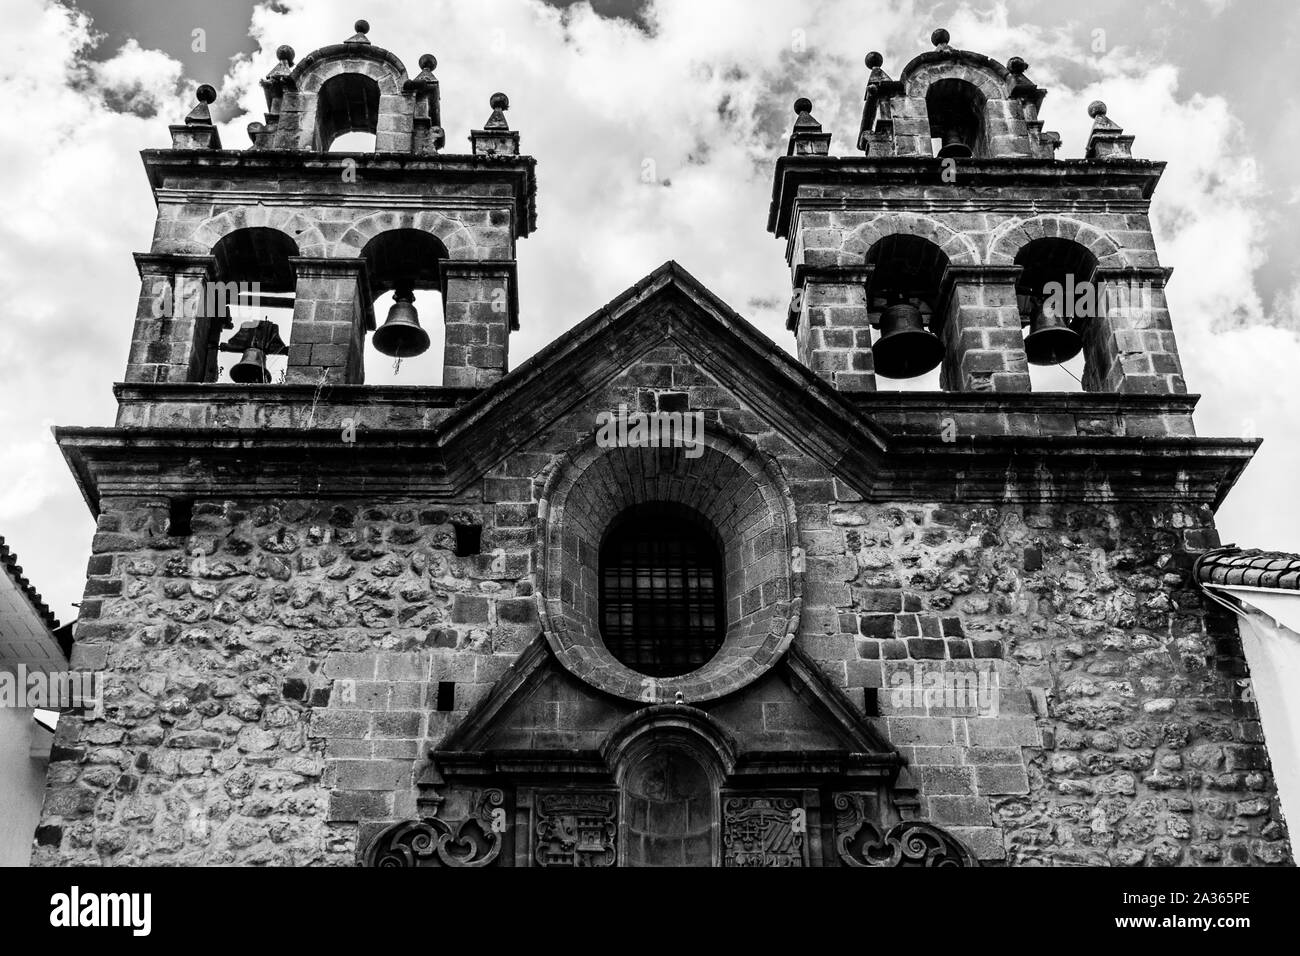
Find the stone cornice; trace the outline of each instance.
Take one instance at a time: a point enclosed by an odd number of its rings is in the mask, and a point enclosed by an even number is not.
[[[487,469],[474,447],[447,441],[443,430],[358,429],[354,443],[343,440],[341,429],[311,429],[58,428],[54,433],[94,513],[101,497],[169,496],[288,497],[423,497],[446,500],[458,496]],[[857,456],[847,455],[833,474],[868,501],[1029,502],[1185,501],[1218,507],[1260,444],[1260,440],[1130,436],[957,435],[951,442],[940,436],[910,436],[893,439],[879,464],[865,473]]]
[[[286,173],[305,183],[330,184],[326,190],[303,189],[303,193],[319,192],[332,205],[342,198],[354,202],[364,196],[377,205],[385,205],[385,196],[397,192],[410,199],[409,186],[473,182],[510,184],[516,213],[516,239],[529,235],[536,227],[536,160],[530,156],[478,156],[470,154],[415,154],[388,152],[352,153],[324,153],[288,150],[195,150],[151,149],[141,153],[156,203],[166,190],[188,191],[189,182],[198,190],[206,190],[214,178],[230,184],[218,194],[227,202],[242,189],[268,201],[294,199],[301,193],[285,191]],[[501,204],[502,196],[474,196],[457,195],[458,208]],[[355,164],[355,181],[344,184],[340,173],[345,161]]]
[[[204,276],[210,279],[215,276],[216,262],[215,256],[208,254],[194,254],[137,252],[132,254],[139,274],[142,279],[147,275],[168,275],[180,273]]]
[[[767,229],[779,238],[787,237],[794,202],[800,186],[843,186],[916,185],[951,191],[956,198],[973,187],[996,186],[1006,188],[1038,186],[1055,190],[1073,187],[1113,190],[1117,199],[1127,195],[1149,201],[1166,165],[1162,162],[1135,160],[1101,162],[1088,160],[1024,159],[968,159],[960,162],[960,183],[944,183],[942,161],[932,157],[847,157],[783,156],[777,159]]]

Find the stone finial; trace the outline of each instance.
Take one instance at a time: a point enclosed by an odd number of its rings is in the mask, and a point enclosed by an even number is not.
[[[883,82],[887,82],[891,79],[887,73],[883,70],[883,55],[876,51],[872,51],[867,54],[864,59],[865,64],[870,70],[868,81],[868,86]]]
[[[404,84],[403,93],[414,94],[416,101],[416,107],[413,119],[413,153],[436,153],[445,143],[445,132],[440,125],[440,105],[439,82],[434,73],[438,64],[437,58],[431,53],[424,53],[419,59],[420,72]]]
[[[1089,159],[1108,160],[1120,160],[1132,158],[1131,148],[1135,137],[1131,135],[1124,135],[1123,127],[1108,117],[1108,106],[1099,100],[1091,103],[1088,108],[1088,115],[1094,120],[1085,151],[1085,157]]]
[[[811,115],[812,101],[805,97],[800,97],[793,104],[796,118],[788,146],[787,155],[818,155],[823,156],[828,154],[831,134],[822,132],[822,125]]]
[[[277,63],[267,75],[263,81],[263,85],[280,83],[286,80],[291,76],[296,54],[292,46],[282,45],[276,49]]]
[[[948,51],[950,42],[950,35],[948,30],[944,28],[936,28],[931,35],[931,42],[939,51]]]
[[[821,130],[821,124],[811,115],[812,105],[811,100],[805,97],[799,97],[792,106],[796,114],[795,129],[804,128],[815,130]]]
[[[1010,75],[1007,84],[1007,90],[1009,95],[1023,100],[1032,105],[1034,116],[1029,118],[1036,118],[1036,112],[1042,98],[1038,93],[1038,87],[1025,75],[1029,64],[1024,59],[1018,56],[1013,56],[1007,62],[1007,69]]]
[[[509,100],[505,93],[497,92],[490,97],[491,114],[482,130],[471,131],[472,152],[476,155],[505,155],[514,156],[519,154],[519,133],[510,131],[504,114],[509,108]]]
[[[1092,101],[1088,107],[1088,115],[1094,120],[1093,129],[1104,129],[1122,132],[1122,128],[1108,117],[1108,107],[1102,100]]]
[[[216,98],[216,89],[209,84],[201,84],[196,91],[197,104],[185,118],[185,124],[190,125],[212,125],[212,121],[209,106]]]
[[[365,19],[358,19],[354,24],[355,34],[344,42],[349,43],[371,43],[368,39],[367,35],[370,30],[370,24]]]
[[[484,127],[485,130],[508,130],[508,124],[504,114],[509,108],[509,101],[506,94],[497,91],[490,98],[490,105],[492,112]]]
[[[222,149],[217,127],[213,124],[209,106],[216,98],[216,89],[208,84],[202,84],[196,91],[197,104],[185,118],[184,123],[169,125],[173,149],[193,150],[204,149]]]

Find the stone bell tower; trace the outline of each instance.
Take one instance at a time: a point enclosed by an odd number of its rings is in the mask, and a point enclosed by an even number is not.
[[[287,44],[264,81],[266,117],[248,125],[248,146],[224,146],[209,111],[216,92],[205,85],[185,122],[170,127],[171,147],[141,154],[158,211],[151,247],[135,256],[141,289],[114,428],[60,428],[57,437],[98,524],[76,631],[73,666],[107,676],[107,713],[61,720],[38,860],[161,858],[192,862],[265,856],[242,838],[216,835],[245,827],[227,801],[270,787],[280,804],[276,856],[283,861],[321,862],[335,830],[367,813],[399,819],[414,809],[394,806],[396,783],[379,794],[374,780],[407,757],[407,777],[426,728],[422,700],[394,699],[381,729],[370,727],[357,707],[389,708],[386,684],[377,704],[374,666],[346,670],[338,662],[361,648],[366,628],[379,627],[396,677],[408,676],[411,641],[454,615],[426,587],[395,583],[397,542],[415,551],[405,575],[443,576],[463,590],[465,574],[493,578],[514,531],[496,525],[477,490],[437,505],[469,480],[428,437],[458,408],[508,373],[509,337],[519,324],[516,243],[536,228],[534,164],[506,120],[507,96],[492,95],[489,118],[462,149],[446,149],[435,57],[425,53],[414,75],[358,21],[353,35],[298,59]],[[364,340],[397,357],[428,348],[427,326],[445,323],[442,386],[365,386]],[[101,792],[81,774],[103,745],[125,804],[95,813]],[[446,679],[435,721],[472,702],[473,655],[466,674]],[[337,137],[358,132],[374,135],[372,152],[338,152]],[[375,320],[374,301],[391,290],[397,299],[386,322]],[[280,319],[237,322],[249,304]],[[399,590],[412,601],[400,614],[389,606]],[[245,782],[223,792],[229,773]],[[93,847],[90,832],[109,834]]]
[[[908,378],[941,365],[941,387],[948,393],[1030,392],[1029,363],[1052,364],[1084,351],[1086,392],[1175,396],[1186,392],[1163,289],[1172,271],[1161,267],[1152,238],[1148,206],[1165,164],[1132,158],[1132,142],[1099,101],[1090,106],[1094,125],[1083,158],[1057,158],[1060,136],[1044,130],[1039,114],[1046,92],[1028,79],[1026,61],[1014,56],[1004,65],[986,56],[953,48],[945,29],[933,32],[934,49],[913,58],[894,80],[879,53],[870,53],[858,158],[829,156],[829,140],[802,99],[786,157],[779,161],[768,229],[786,241],[795,292],[787,326],[795,333],[801,360],[838,389],[857,392],[889,387],[881,378]],[[1044,292],[1057,287],[1065,294],[1052,301]]]
[[[1032,82],[1024,59],[998,60],[953,46],[947,30],[937,29],[929,49],[895,71],[871,52],[856,155],[834,155],[808,99],[799,99],[786,155],[777,160],[767,228],[785,243],[793,290],[788,320],[800,362],[891,437],[885,474],[835,497],[826,526],[854,552],[849,595],[828,603],[857,612],[836,622],[863,660],[881,662],[881,714],[892,741],[915,744],[913,771],[943,782],[922,797],[932,820],[978,843],[994,828],[1008,859],[1123,863],[1277,862],[1288,858],[1236,623],[1197,594],[1190,573],[1197,556],[1219,544],[1213,515],[1259,444],[1251,439],[1197,437],[1165,292],[1172,270],[1162,265],[1151,233],[1150,204],[1166,164],[1132,156],[1133,140],[1098,101],[1088,107],[1093,126],[1081,156],[1065,157],[1039,115],[1047,92]],[[995,658],[1002,709],[994,721],[889,690],[942,682],[970,668],[972,654]],[[1081,391],[1034,391],[1029,369],[1083,355]],[[899,391],[896,382],[938,369],[940,391]],[[944,647],[951,611],[974,648]],[[992,758],[976,748],[1017,746]],[[999,771],[982,762],[1015,757]]]
[[[508,335],[519,326],[515,242],[535,228],[533,159],[519,155],[519,139],[505,121],[506,96],[495,94],[486,128],[472,133],[470,154],[445,153],[435,57],[425,53],[413,78],[394,54],[370,42],[368,23],[358,20],[354,36],[298,60],[291,46],[279,46],[277,65],[262,82],[267,102],[265,121],[249,124],[249,149],[223,149],[208,107],[216,92],[201,87],[198,104],[181,125],[172,126],[172,149],[146,151],[143,158],[159,209],[151,250],[136,257],[143,285],[122,400],[124,425],[179,393],[175,385],[220,384],[218,343],[227,307],[254,294],[292,307],[292,319],[277,331],[287,346],[286,384],[363,384],[363,339],[376,328],[373,301],[387,291],[397,292],[398,337],[388,336],[388,354],[409,355],[427,345],[427,336],[411,326],[411,300],[418,310],[421,290],[439,291],[443,316],[424,312],[425,321],[446,320],[443,385],[481,387],[499,380],[508,368]],[[222,392],[188,392],[183,417],[199,421],[227,398]],[[375,136],[374,154],[342,154],[330,151],[337,136],[366,131]],[[259,392],[256,402],[276,404],[272,393]]]

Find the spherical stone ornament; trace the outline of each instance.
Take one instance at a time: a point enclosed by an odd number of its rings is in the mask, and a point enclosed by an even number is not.
[[[812,104],[811,100],[805,97],[800,97],[794,102],[793,107],[794,111],[798,114],[810,113],[812,109]]]
[[[201,84],[196,91],[196,99],[202,103],[209,104],[215,101],[217,94],[215,88],[209,84]]]
[[[882,54],[876,51],[872,51],[867,54],[865,58],[865,64],[868,68],[875,69],[883,66],[883,58]]]
[[[422,70],[431,71],[435,70],[437,66],[437,62],[436,58],[433,54],[425,53],[419,59],[418,64]]]
[[[490,108],[494,110],[509,110],[509,101],[507,95],[501,92],[495,92],[490,98]]]
[[[1091,103],[1088,107],[1088,115],[1093,118],[1101,116],[1106,116],[1107,112],[1107,105],[1102,101],[1098,100]]]
[[[276,52],[277,58],[280,61],[292,65],[296,55],[293,47],[286,44],[278,47]]]
[[[950,36],[949,31],[943,28],[938,28],[931,33],[931,41],[936,47],[949,44],[950,40]]]
[[[1020,76],[1024,74],[1027,69],[1028,64],[1022,57],[1014,56],[1007,62],[1008,70],[1014,75]]]
[[[363,35],[368,34],[371,25],[365,19],[358,19],[354,24],[354,28],[356,32]]]

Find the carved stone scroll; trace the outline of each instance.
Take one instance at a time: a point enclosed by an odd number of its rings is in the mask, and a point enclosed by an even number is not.
[[[841,793],[834,797],[836,820],[836,850],[843,864],[854,867],[978,867],[978,861],[962,843],[939,827],[922,821],[903,821],[883,831],[868,811],[868,798],[865,794]]]
[[[437,818],[401,822],[385,830],[374,840],[365,856],[365,865],[379,867],[482,867],[490,865],[497,859],[502,847],[502,828],[498,825],[503,816],[504,793],[498,789],[488,789],[479,795],[472,815],[456,824]]]

